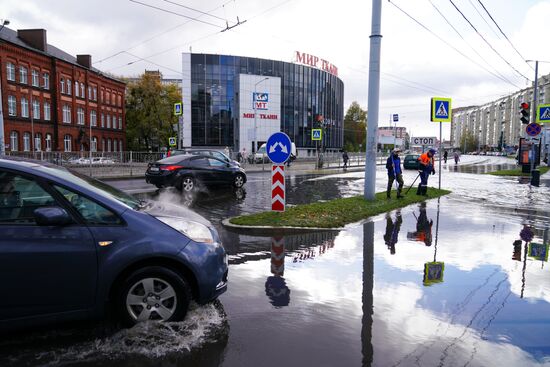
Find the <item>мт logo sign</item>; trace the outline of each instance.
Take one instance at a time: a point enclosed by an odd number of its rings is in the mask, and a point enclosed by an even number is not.
[[[268,104],[269,100],[268,93],[253,92],[253,108],[256,110],[267,110],[268,108]]]

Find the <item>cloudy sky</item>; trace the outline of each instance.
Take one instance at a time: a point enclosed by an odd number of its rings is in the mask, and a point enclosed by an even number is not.
[[[177,77],[181,66],[181,52],[187,51],[239,55],[292,61],[296,50],[319,56],[335,64],[345,85],[345,106],[357,100],[363,107],[367,106],[369,38],[371,26],[371,2],[355,0],[325,1],[297,0],[96,0],[89,2],[74,0],[0,0],[0,19],[9,19],[11,29],[42,28],[47,29],[48,42],[72,54],[92,54],[94,67],[119,75],[127,76],[138,75],[145,69],[160,69],[166,77]],[[439,124],[429,122],[429,101],[432,96],[452,97],[454,107],[482,104],[527,86],[534,78],[534,70],[523,59],[550,60],[550,48],[546,47],[550,32],[547,27],[550,11],[550,0],[383,0],[380,117],[379,125],[387,125],[391,114],[400,114],[400,124],[417,136],[437,136]],[[539,65],[539,75],[550,73],[550,63]],[[510,42],[501,33],[486,13],[481,4],[486,8]],[[237,18],[245,23],[225,32],[221,30],[236,23]],[[474,26],[469,25],[455,8],[453,3]],[[449,127],[444,125],[444,137],[449,135]]]

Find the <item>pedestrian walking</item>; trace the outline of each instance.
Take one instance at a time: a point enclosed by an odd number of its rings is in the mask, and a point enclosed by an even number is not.
[[[427,195],[428,180],[430,173],[435,175],[435,170],[434,159],[435,149],[430,149],[421,155],[418,159],[420,166],[420,170],[419,170],[421,181],[418,188],[416,195]]]
[[[244,163],[247,161],[247,153],[246,148],[243,147],[241,152],[243,164]]]
[[[445,149],[443,157],[444,158],[444,162],[446,165],[448,157],[448,153]]]
[[[344,150],[342,156],[342,157],[344,164],[343,163],[343,168],[346,169],[348,165],[349,157],[346,151],[347,150]]]
[[[404,183],[402,176],[401,162],[399,157],[400,149],[397,148],[393,150],[391,155],[387,158],[386,168],[388,172],[387,199],[391,198],[391,190],[395,179],[398,183],[397,194],[397,198],[402,198],[401,192],[403,187]]]
[[[459,156],[458,152],[454,152],[454,157],[455,165],[457,165],[460,159]]]

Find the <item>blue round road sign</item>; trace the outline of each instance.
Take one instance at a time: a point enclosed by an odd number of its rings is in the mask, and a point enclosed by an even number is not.
[[[269,158],[272,162],[276,164],[280,164],[286,162],[290,156],[292,147],[290,138],[284,132],[278,132],[271,135],[268,139],[266,145],[266,151]]]
[[[540,134],[542,130],[541,125],[537,123],[531,123],[526,126],[526,133],[530,136],[536,136]]]

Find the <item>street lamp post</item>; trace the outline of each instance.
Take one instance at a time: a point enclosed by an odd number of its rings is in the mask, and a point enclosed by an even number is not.
[[[255,154],[257,150],[257,107],[256,103],[257,85],[269,79],[269,77],[265,77],[265,78],[255,83],[254,88],[253,102],[254,116],[254,135],[253,148],[253,152],[251,153]],[[255,164],[255,158],[254,156],[253,160]]]
[[[3,108],[2,109],[3,102],[2,104],[1,81],[1,77],[0,80],[0,156],[5,155],[5,144],[4,127]],[[5,27],[3,26],[9,25],[10,21],[6,19],[5,18],[0,26],[0,31]]]

